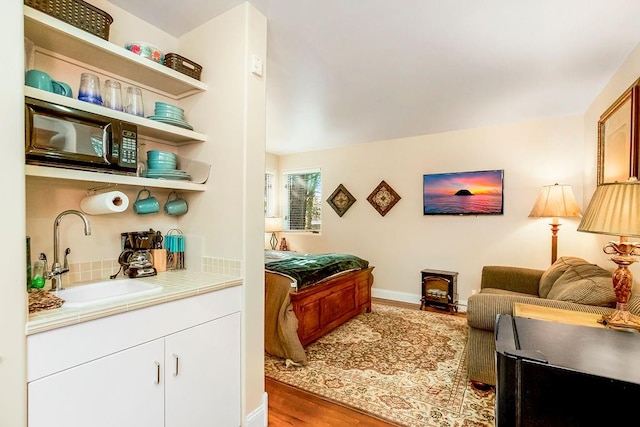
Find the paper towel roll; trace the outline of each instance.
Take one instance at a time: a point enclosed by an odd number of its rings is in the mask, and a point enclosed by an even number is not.
[[[124,212],[129,207],[129,200],[125,193],[118,191],[109,192],[86,197],[81,200],[80,206],[82,211],[87,214],[94,215],[116,213]]]

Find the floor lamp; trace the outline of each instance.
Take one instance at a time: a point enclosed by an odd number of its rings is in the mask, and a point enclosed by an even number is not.
[[[550,223],[552,235],[551,246],[551,265],[557,260],[557,234],[561,224],[557,221],[559,217],[580,217],[580,210],[570,185],[561,185],[557,184],[543,186],[531,211],[528,217],[548,217],[552,218],[552,222]]]
[[[640,317],[629,313],[627,305],[631,296],[633,281],[633,276],[627,267],[637,261],[634,256],[640,255],[640,243],[627,241],[629,237],[640,237],[640,184],[636,178],[632,178],[625,182],[605,183],[597,187],[580,223],[578,231],[609,235],[620,236],[619,241],[610,241],[602,250],[607,254],[612,255],[611,260],[618,265],[612,277],[613,286],[616,297],[616,310],[611,315],[603,315],[602,323],[614,327],[640,329]]]
[[[271,233],[270,243],[272,250],[276,250],[278,241],[276,233],[282,231],[282,217],[265,217],[265,233]]]

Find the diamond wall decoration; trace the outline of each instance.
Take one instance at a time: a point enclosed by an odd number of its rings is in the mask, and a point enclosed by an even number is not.
[[[383,180],[373,191],[368,197],[367,199],[376,210],[383,216],[402,198]]]
[[[341,183],[327,200],[328,203],[341,218],[347,210],[354,204],[356,200],[348,190]]]

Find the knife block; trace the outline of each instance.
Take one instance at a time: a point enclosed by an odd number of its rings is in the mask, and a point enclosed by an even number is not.
[[[152,255],[153,259],[153,267],[159,272],[163,272],[167,270],[167,254],[165,249],[151,249],[150,251]]]

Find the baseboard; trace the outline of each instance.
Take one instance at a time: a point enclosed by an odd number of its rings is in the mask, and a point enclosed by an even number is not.
[[[407,303],[416,304],[421,304],[422,294],[414,294],[383,289],[372,288],[372,297]],[[467,300],[462,300],[458,302],[458,312],[466,312],[467,304]]]
[[[458,303],[458,312],[467,312],[467,300],[460,300]]]
[[[263,396],[263,401],[262,405],[247,416],[246,427],[268,427],[268,394],[265,392]]]
[[[421,304],[421,294],[414,294],[389,290],[385,289],[380,289],[372,288],[372,297],[414,304]]]

